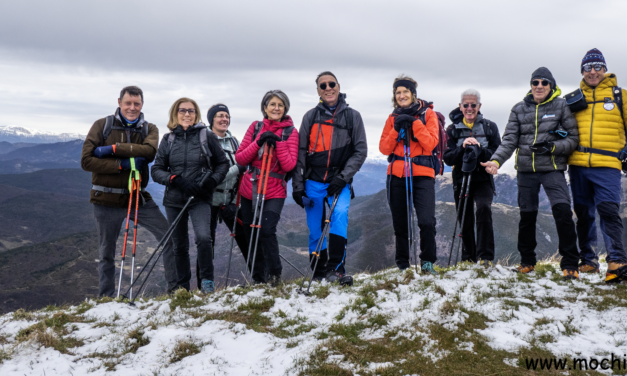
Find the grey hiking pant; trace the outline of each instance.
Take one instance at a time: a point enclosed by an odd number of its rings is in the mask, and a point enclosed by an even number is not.
[[[115,286],[115,265],[114,260],[116,248],[116,243],[127,215],[127,208],[112,207],[93,204],[99,239],[99,296],[114,297],[116,293]],[[150,200],[138,209],[138,224],[144,227],[155,236],[158,241],[162,239],[169,226],[167,221],[154,201]],[[172,241],[170,240],[163,249],[162,257],[168,290],[172,290],[176,287],[177,277],[174,258]],[[130,255],[132,255],[132,244],[127,245],[127,260],[130,266]],[[130,214],[131,223],[135,216],[134,205]]]

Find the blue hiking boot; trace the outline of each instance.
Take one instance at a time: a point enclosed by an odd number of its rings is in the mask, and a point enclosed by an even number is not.
[[[436,276],[439,274],[435,271],[433,264],[430,262],[424,262],[421,266],[421,270],[422,274],[430,274]]]
[[[201,285],[201,293],[205,294],[209,294],[214,292],[215,290],[214,282],[210,280],[204,279],[203,278]]]

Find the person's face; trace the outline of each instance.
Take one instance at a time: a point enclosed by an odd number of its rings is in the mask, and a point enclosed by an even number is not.
[[[177,116],[178,124],[182,126],[185,131],[191,126],[195,124],[194,123],[196,117],[196,113],[194,105],[190,102],[183,102],[178,106]]]
[[[607,71],[606,68],[599,65],[601,68],[598,72],[593,65],[592,68],[589,73],[584,70],[582,74],[585,81],[587,85],[591,87],[595,87],[604,79],[606,71]]]
[[[213,129],[218,132],[220,133],[224,133],[227,131],[230,124],[230,115],[225,111],[220,111],[215,114],[215,115],[213,119]]]
[[[334,77],[329,75],[324,75],[326,76],[321,76],[318,80],[317,92],[320,97],[326,105],[331,105],[335,104],[338,100],[340,89],[339,84]]]
[[[265,108],[265,112],[269,120],[275,121],[279,121],[282,119],[285,112],[285,106],[282,100],[276,97],[272,97]]]
[[[477,96],[464,96],[461,104],[460,102],[459,107],[462,112],[467,123],[474,123],[477,118],[481,105],[478,101]]]
[[[531,86],[532,94],[536,103],[542,103],[551,90],[549,81],[541,79],[534,79]]]
[[[143,104],[141,96],[132,96],[127,93],[120,99],[118,99],[118,104],[121,112],[124,118],[130,121],[134,121],[139,117]]]
[[[395,91],[395,98],[398,105],[403,108],[406,108],[412,105],[413,101],[413,97],[411,92],[408,88],[401,86],[399,86]]]

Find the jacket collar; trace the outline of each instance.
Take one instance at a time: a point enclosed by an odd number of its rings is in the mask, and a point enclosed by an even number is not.
[[[556,84],[555,90],[554,88],[546,100],[539,104],[537,104],[533,98],[534,97],[530,89],[524,99],[525,102],[532,105],[543,105],[548,103],[552,101],[561,95],[561,89]]]
[[[349,106],[346,102],[346,94],[344,93],[340,93],[338,99],[338,103],[335,112],[336,117],[339,114]],[[322,112],[329,115],[329,116],[333,116],[334,114],[329,111],[328,109],[321,100],[320,101],[317,106],[317,108],[322,110]]]
[[[604,79],[594,88],[590,87],[582,78],[580,85],[580,88],[584,91],[591,91],[594,89],[602,89],[611,88],[617,86],[617,78],[615,74],[611,73],[606,73]]]
[[[137,122],[132,125],[132,127],[136,128],[140,128],[147,122],[145,121],[143,112],[140,112],[139,119]],[[120,108],[118,107],[114,113],[115,119],[119,121],[123,126],[126,126],[125,122],[122,121],[122,118],[120,112]]]
[[[178,135],[182,135],[186,133],[188,134],[195,133],[202,129],[206,129],[207,128],[205,124],[201,122],[198,123],[188,128],[186,132],[179,124],[173,131],[174,133]]]
[[[463,127],[467,127],[463,124],[463,119],[464,117],[462,111],[457,107],[450,112],[449,117],[453,124],[457,125],[461,124]],[[479,110],[475,123],[477,123],[483,120],[483,116],[481,112]]]

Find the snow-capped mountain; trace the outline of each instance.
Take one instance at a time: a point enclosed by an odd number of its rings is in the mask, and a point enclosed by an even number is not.
[[[7,125],[3,126],[0,126],[0,141],[4,141],[13,143],[17,142],[40,143],[51,143],[71,141],[71,140],[80,139],[84,140],[86,136],[76,133],[56,133],[47,131],[43,131],[12,125]]]

